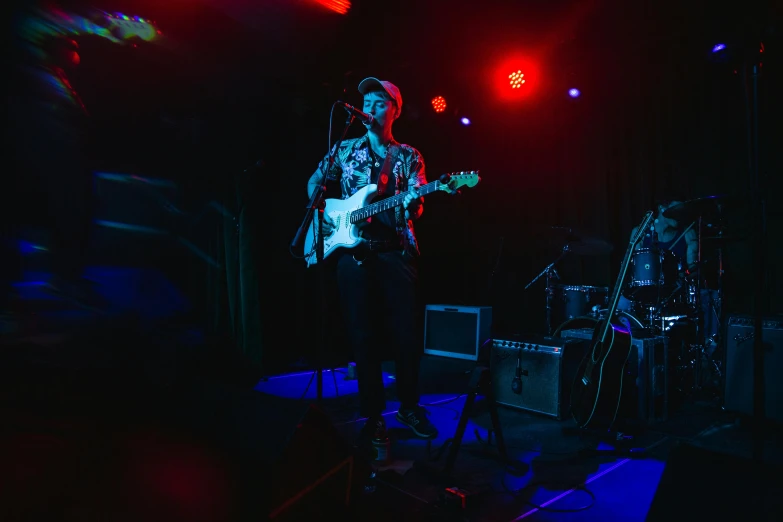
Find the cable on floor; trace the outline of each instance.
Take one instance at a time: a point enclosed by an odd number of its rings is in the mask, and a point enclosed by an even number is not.
[[[563,509],[552,508],[547,505],[562,497],[556,497],[541,505],[525,499],[524,503],[536,509],[544,511],[563,513],[568,513],[584,511],[591,508],[595,505],[597,500],[595,494],[587,488],[585,484],[580,484],[564,488],[560,487],[556,489],[563,489],[567,492],[574,491],[581,491],[587,494],[591,498],[589,503],[575,508]],[[505,481],[505,477],[508,472],[507,469],[501,477],[501,484],[504,491],[496,491],[496,493],[507,494],[513,497],[518,497],[531,488],[543,486],[554,485],[550,482],[534,482],[515,490],[509,488]]]

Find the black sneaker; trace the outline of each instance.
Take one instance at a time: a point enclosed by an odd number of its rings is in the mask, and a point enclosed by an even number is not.
[[[416,408],[410,409],[400,409],[397,414],[396,418],[402,423],[409,427],[419,437],[429,439],[435,438],[438,434],[438,429],[428,420],[426,411],[422,407],[418,406]]]

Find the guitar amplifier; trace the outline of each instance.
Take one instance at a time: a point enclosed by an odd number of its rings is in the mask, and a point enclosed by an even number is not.
[[[635,382],[636,386],[625,388],[621,404],[626,406],[628,416],[633,416],[647,424],[651,424],[666,420],[668,415],[668,338],[664,336],[653,337],[632,337],[632,349],[630,354],[626,373],[625,382]],[[561,330],[561,338],[581,339],[591,343],[594,332],[592,328]]]
[[[568,409],[571,384],[588,345],[580,340],[543,337],[515,337],[503,339],[493,339],[490,356],[490,369],[493,393],[497,403],[506,406],[562,419],[569,413]],[[512,387],[518,365],[520,369],[520,385],[516,393]]]
[[[753,377],[754,317],[746,315],[731,315],[727,318],[725,343],[724,409],[753,416],[754,381]],[[783,385],[778,375],[783,365],[783,318],[762,318],[762,332],[764,351],[765,417],[778,423],[783,423]]]
[[[476,307],[453,305],[438,305],[432,304],[425,307],[424,341],[424,353],[429,354],[476,361],[479,359],[479,351],[484,342],[489,339],[492,320],[492,307]]]

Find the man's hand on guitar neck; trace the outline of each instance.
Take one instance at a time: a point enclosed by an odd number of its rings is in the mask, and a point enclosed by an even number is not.
[[[415,220],[419,218],[422,212],[423,197],[418,194],[419,185],[415,185],[405,196],[403,202],[403,207],[405,210],[405,217],[407,221],[411,219]]]

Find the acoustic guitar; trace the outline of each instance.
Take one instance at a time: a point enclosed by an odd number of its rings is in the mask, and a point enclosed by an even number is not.
[[[653,211],[647,213],[631,239],[622,262],[620,271],[615,284],[606,317],[597,324],[592,337],[591,348],[580,364],[571,391],[571,414],[579,428],[598,429],[609,430],[615,422],[622,397],[627,362],[632,348],[631,333],[628,326],[622,323],[616,312],[619,299],[634,247],[648,228],[654,217]]]

